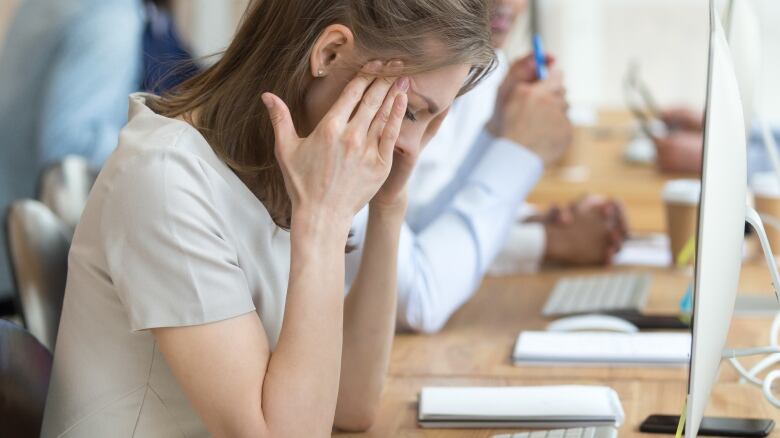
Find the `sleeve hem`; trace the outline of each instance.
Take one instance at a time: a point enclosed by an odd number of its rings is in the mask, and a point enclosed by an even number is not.
[[[222,312],[214,312],[210,315],[206,315],[199,317],[180,318],[176,319],[156,318],[150,319],[142,323],[134,320],[131,324],[131,332],[137,333],[154,329],[165,328],[176,328],[198,326],[221,322],[232,319],[252,313],[256,310],[253,305],[248,308],[240,310],[230,310]]]

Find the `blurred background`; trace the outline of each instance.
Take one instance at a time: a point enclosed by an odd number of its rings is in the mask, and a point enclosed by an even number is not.
[[[623,106],[622,88],[623,78],[632,60],[641,60],[642,75],[662,105],[684,105],[700,107],[703,101],[706,71],[707,23],[701,19],[706,12],[706,4],[700,0],[537,0],[540,28],[550,52],[556,54],[566,74],[570,100],[576,108],[619,108]],[[228,44],[249,0],[175,0],[175,15],[183,36],[197,56],[204,56],[218,52]],[[780,46],[780,27],[771,24],[780,22],[780,3],[776,0],[755,0],[754,4],[763,23],[764,61],[764,78],[780,78],[780,58],[768,48]],[[509,53],[517,55],[528,51],[529,19],[517,25]],[[3,0],[0,4],[0,39],[4,35],[10,15],[22,0]],[[765,115],[780,119],[780,100],[763,103]],[[780,95],[780,81],[763,81],[762,86],[765,95]]]

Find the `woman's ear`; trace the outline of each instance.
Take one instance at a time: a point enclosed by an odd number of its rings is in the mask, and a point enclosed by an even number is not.
[[[322,33],[315,43],[311,56],[310,62],[311,74],[315,77],[323,77],[328,75],[335,65],[342,63],[353,55],[354,47],[354,36],[351,30],[346,26],[339,24],[335,24],[327,27]]]

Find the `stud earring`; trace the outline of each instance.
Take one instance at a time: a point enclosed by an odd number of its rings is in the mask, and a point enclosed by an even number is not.
[[[321,69],[320,68],[317,72],[317,77],[323,77],[325,74],[323,70]]]

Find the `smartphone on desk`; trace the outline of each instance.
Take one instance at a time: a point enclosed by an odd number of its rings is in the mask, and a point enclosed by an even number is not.
[[[765,437],[769,435],[773,429],[775,424],[773,420],[762,419],[727,418],[715,417],[705,417],[702,422],[698,436],[738,437]],[[663,434],[668,434],[672,435],[676,434],[679,421],[679,416],[666,415],[650,415],[640,426],[640,432],[646,433]]]
[[[675,315],[648,315],[642,314],[636,311],[613,311],[611,312],[604,312],[608,315],[617,317],[625,320],[633,324],[641,330],[690,330],[690,324],[681,320],[679,316]]]

